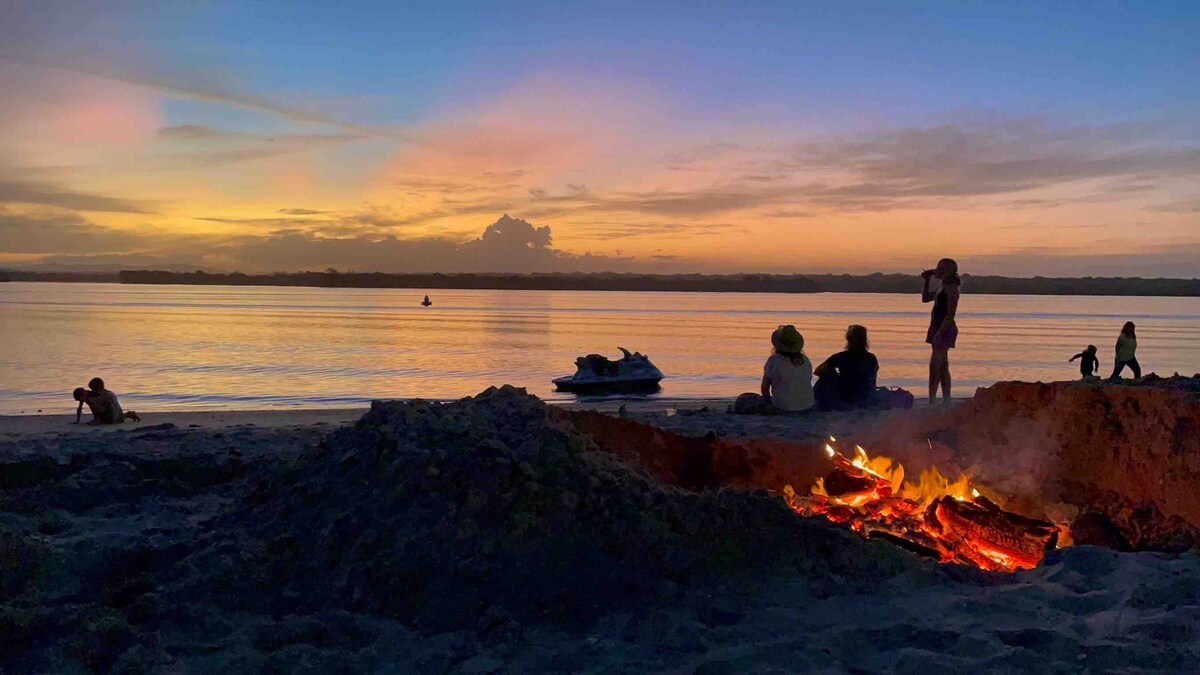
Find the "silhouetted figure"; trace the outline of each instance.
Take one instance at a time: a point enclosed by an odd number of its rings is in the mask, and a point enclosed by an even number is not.
[[[421,305],[427,307],[432,305],[433,304],[428,295],[425,295]]]
[[[137,421],[141,419],[133,410],[127,413],[123,411],[115,394],[105,388],[103,380],[97,377],[89,381],[88,385],[89,389],[79,388],[75,389],[73,393],[74,399],[79,402],[75,423],[80,423],[83,407],[86,403],[92,414],[93,418],[89,425],[97,425],[120,424],[126,419]]]
[[[1098,375],[1100,366],[1097,354],[1097,347],[1094,345],[1088,345],[1084,351],[1072,356],[1069,362],[1073,362],[1077,359],[1081,359],[1080,364],[1080,371],[1083,378],[1087,379]]]
[[[879,368],[878,360],[869,350],[868,333],[865,327],[851,324],[846,333],[846,349],[830,357],[816,368],[814,374],[819,378],[813,390],[819,410],[836,410],[866,407],[872,405],[876,390],[877,375]]]
[[[1115,365],[1110,379],[1118,379],[1126,366],[1129,366],[1135,379],[1141,379],[1141,369],[1136,357],[1137,342],[1134,323],[1130,321],[1125,323],[1117,339],[1115,347]]]
[[[929,374],[929,403],[935,403],[937,390],[940,384],[944,402],[951,399],[951,379],[949,357],[949,350],[955,347],[958,333],[955,318],[960,295],[961,282],[956,261],[949,258],[942,258],[935,269],[923,271],[922,303],[934,302],[926,340],[932,347]],[[932,280],[936,280],[936,288],[930,286]]]

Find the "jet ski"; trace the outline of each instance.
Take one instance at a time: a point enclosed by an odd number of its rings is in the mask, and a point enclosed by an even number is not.
[[[559,391],[571,392],[581,394],[599,394],[623,392],[653,392],[658,390],[660,381],[664,378],[663,373],[653,365],[647,356],[637,352],[631,353],[623,347],[618,347],[623,355],[619,360],[613,361],[602,355],[590,354],[576,359],[577,370],[573,375],[557,378],[552,381]]]
[[[428,295],[426,295],[421,303],[421,305],[427,307],[432,305],[433,304]]]

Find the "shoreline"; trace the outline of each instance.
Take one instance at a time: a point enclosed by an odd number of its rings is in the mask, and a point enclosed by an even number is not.
[[[0,437],[65,433],[112,433],[138,430],[146,427],[172,424],[179,428],[211,429],[237,427],[286,428],[317,426],[334,427],[354,422],[369,410],[369,405],[364,407],[239,410],[194,410],[139,413],[142,419],[138,422],[128,421],[118,425],[92,426],[87,424],[91,414],[85,410],[80,424],[74,424],[74,413],[0,414]],[[706,408],[722,414],[735,397],[717,399],[608,399],[597,401],[546,401],[548,405],[573,410],[592,410],[614,414],[623,406],[632,414],[663,414],[681,410],[693,411]]]

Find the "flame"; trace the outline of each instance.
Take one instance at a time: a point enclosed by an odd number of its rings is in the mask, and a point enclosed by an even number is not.
[[[862,446],[854,445],[852,458],[841,454],[835,446],[837,439],[831,436],[823,448],[835,467],[828,479],[837,479],[838,494],[831,495],[825,478],[817,478],[807,497],[799,496],[791,485],[785,485],[782,492],[789,506],[804,516],[822,515],[866,536],[878,533],[903,540],[941,561],[971,564],[986,570],[1013,570],[1036,566],[1047,546],[1053,546],[1058,539],[1056,527],[1051,523],[1034,520],[1004,511],[996,502],[984,496],[964,473],[950,479],[932,467],[922,470],[914,481],[901,463],[884,456],[872,457]]]
[[[942,496],[951,496],[961,501],[980,496],[979,491],[971,485],[969,478],[964,474],[960,474],[956,479],[951,480],[942,475],[936,468],[930,467],[920,473],[916,483],[905,481],[905,469],[901,463],[885,456],[872,457],[859,445],[854,445],[854,459],[849,460],[850,465],[892,486],[898,496],[916,502],[922,509]],[[822,478],[818,478],[811,490],[812,494],[828,497]],[[839,454],[832,445],[826,443],[825,452],[832,458]]]

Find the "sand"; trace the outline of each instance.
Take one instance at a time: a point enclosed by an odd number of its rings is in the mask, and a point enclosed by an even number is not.
[[[75,425],[75,415],[53,414],[0,415],[0,437],[18,438],[26,435],[53,434],[88,434],[132,431],[142,427],[170,424],[183,428],[217,429],[237,427],[286,428],[309,426],[335,426],[349,423],[358,419],[368,410],[363,408],[306,409],[280,409],[241,411],[184,411],[139,413],[141,422],[127,421],[119,425],[91,426],[86,423],[92,418],[85,408],[81,424]],[[588,409],[614,413],[623,406],[637,414],[665,416],[678,410],[698,410],[704,408],[723,411],[733,400],[649,398],[613,399],[556,404],[569,409]]]
[[[408,409],[396,411],[388,424],[357,431],[350,426],[363,410],[151,413],[139,423],[109,429],[72,425],[73,416],[0,417],[0,668],[20,672],[263,672],[603,672],[608,673],[903,672],[1197,672],[1200,668],[1200,559],[1194,554],[1121,553],[1089,546],[1053,552],[1036,570],[996,575],[931,563],[881,544],[841,538],[797,547],[793,564],[742,562],[746,570],[714,579],[672,573],[636,598],[589,605],[601,613],[580,623],[513,611],[514,593],[489,599],[491,606],[431,629],[369,593],[395,587],[385,568],[360,569],[335,556],[337,586],[313,574],[314,591],[301,594],[293,548],[312,532],[385,533],[410,501],[386,491],[397,481],[447,475],[491,495],[487,472],[467,475],[471,464],[454,464],[455,437],[481,424],[483,437],[498,440],[476,412],[462,411],[455,417]],[[769,418],[725,415],[719,403],[656,402],[653,407],[626,404],[624,414],[693,435],[800,438],[876,425],[897,415],[922,415],[925,410]],[[742,550],[748,536],[728,534],[745,517],[784,518],[770,496],[721,492],[704,507],[711,537]],[[418,451],[439,444],[418,467],[401,453],[385,478],[352,447],[374,448],[376,463],[389,456],[392,438]],[[629,520],[627,526],[657,533],[660,495],[640,477],[623,489],[630,499],[645,493],[644,521]],[[574,481],[561,485],[535,460],[512,475],[532,476],[546,503],[560,503]],[[429,519],[427,543],[467,536],[464,512],[449,508],[444,527]],[[556,523],[557,508],[512,521],[531,536]],[[538,434],[517,430],[497,453],[528,453],[520,439]],[[780,530],[800,539],[826,536],[799,521]],[[526,572],[536,572],[552,538],[532,546]],[[493,414],[491,425],[528,418],[528,409]],[[345,545],[346,554],[389,540],[373,535]],[[400,560],[408,547],[367,561]],[[621,403],[596,405],[616,414]],[[605,472],[623,471],[604,458]]]

